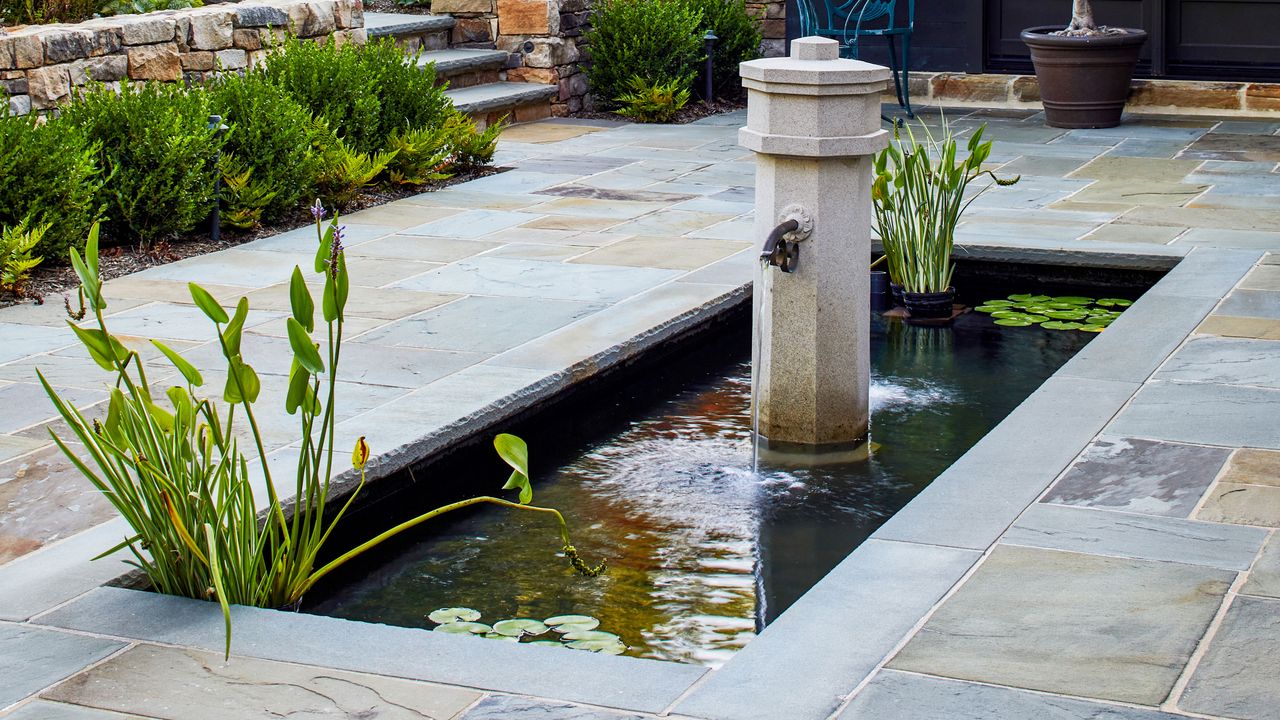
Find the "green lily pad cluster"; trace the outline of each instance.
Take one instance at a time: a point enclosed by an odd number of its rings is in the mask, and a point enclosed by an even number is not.
[[[1003,299],[989,300],[976,307],[975,311],[989,314],[997,325],[1012,327],[1025,327],[1035,325],[1051,330],[1077,330],[1087,332],[1101,332],[1115,320],[1133,301],[1119,298],[1105,298],[1097,299],[1079,296],[1056,296],[1025,294],[1015,294]]]
[[[560,615],[542,620],[523,618],[501,620],[490,625],[480,622],[481,612],[470,608],[455,607],[438,609],[429,614],[427,618],[438,624],[433,631],[456,634],[467,634],[508,642],[524,642],[536,645],[563,647],[615,655],[621,654],[629,649],[617,634],[598,630],[600,620],[586,615]]]

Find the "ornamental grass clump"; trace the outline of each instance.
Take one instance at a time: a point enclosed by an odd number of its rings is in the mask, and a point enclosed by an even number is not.
[[[875,157],[872,193],[877,233],[881,238],[890,279],[909,293],[941,293],[949,290],[955,266],[951,258],[955,231],[961,216],[970,203],[988,189],[990,184],[966,199],[966,190],[978,176],[988,175],[996,186],[1014,185],[1020,178],[1003,179],[981,166],[991,153],[992,142],[983,142],[984,124],[967,140],[967,157],[958,157],[958,142],[944,119],[939,138],[922,122],[922,137],[918,138],[908,125],[905,138],[896,127],[893,142]]]
[[[255,410],[263,385],[244,352],[241,335],[250,311],[246,297],[229,310],[198,284],[189,284],[192,301],[212,324],[225,364],[220,400],[206,388],[207,376],[176,351],[155,339],[150,342],[176,369],[183,383],[163,390],[152,387],[139,351],[112,334],[103,315],[107,305],[99,273],[97,225],[91,230],[83,257],[73,249],[69,258],[81,282],[81,298],[93,315],[91,328],[67,322],[97,364],[115,378],[105,417],[92,419],[57,394],[41,373],[39,381],[85,451],[78,453],[51,429],[55,443],[131,526],[132,534],[103,555],[126,549],[158,592],[219,602],[226,626],[226,654],[231,650],[231,604],[293,609],[321,578],[384,541],[443,513],[483,503],[552,515],[558,522],[560,548],[576,570],[594,576],[605,569],[587,567],[573,548],[565,520],[556,509],[533,506],[526,444],[514,435],[497,435],[494,448],[513,471],[503,488],[519,491],[515,502],[491,496],[476,497],[429,510],[321,564],[319,560],[329,538],[363,487],[370,449],[363,436],[356,443],[351,462],[360,482],[338,507],[330,493],[335,472],[336,390],[350,283],[338,220],[323,226],[324,209],[318,203],[313,209],[319,241],[312,271],[323,278],[322,297],[315,301],[302,268],[294,267],[289,287],[291,315],[284,322],[293,357],[284,401],[286,412],[298,418],[300,431],[296,469],[283,479],[272,473]],[[281,497],[281,484],[294,492],[291,507]],[[262,519],[256,485],[267,494]],[[239,438],[248,438],[253,459],[241,449]]]

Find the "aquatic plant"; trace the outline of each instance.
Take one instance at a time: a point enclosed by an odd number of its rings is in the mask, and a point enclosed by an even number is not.
[[[906,126],[906,138],[896,126],[892,143],[875,157],[872,193],[877,231],[881,239],[891,280],[913,294],[947,292],[955,266],[951,259],[955,230],[962,214],[975,199],[993,185],[988,185],[965,201],[968,186],[980,176],[987,175],[999,186],[1014,185],[1021,177],[1001,178],[981,166],[991,153],[992,142],[982,142],[985,124],[974,131],[967,143],[968,157],[959,158],[957,141],[944,117],[940,138],[936,137],[926,124],[921,122],[922,137],[918,138],[910,126]]]
[[[997,325],[1013,327],[1025,327],[1035,325],[1052,330],[1078,330],[1088,332],[1101,332],[1133,302],[1119,298],[1108,298],[1096,299],[1079,296],[1062,296],[1054,297],[1046,295],[1016,294],[1003,299],[988,300],[973,309],[978,312],[989,314]]]
[[[558,521],[562,551],[582,574],[598,575],[605,567],[589,568],[577,558],[564,517],[556,509],[533,506],[526,443],[518,437],[502,433],[493,440],[497,453],[513,471],[503,488],[519,492],[516,502],[490,496],[477,497],[435,508],[384,532],[320,566],[318,559],[330,536],[363,487],[371,449],[363,436],[356,442],[351,459],[360,481],[335,513],[330,505],[335,456],[337,376],[350,281],[337,218],[324,227],[325,210],[318,202],[312,209],[319,241],[313,269],[325,279],[319,308],[326,344],[317,343],[316,303],[299,267],[294,268],[289,288],[291,313],[285,327],[293,356],[285,402],[286,412],[299,418],[301,431],[291,507],[281,497],[255,413],[262,382],[242,352],[242,332],[249,314],[249,301],[242,297],[231,313],[204,288],[189,283],[193,303],[212,322],[225,363],[222,402],[202,394],[207,378],[189,360],[156,339],[150,344],[175,367],[185,384],[158,393],[149,382],[141,353],[110,333],[103,315],[107,305],[98,266],[98,225],[91,229],[83,258],[72,248],[69,258],[80,280],[80,293],[97,326],[86,328],[67,321],[94,361],[116,377],[105,419],[90,418],[61,397],[38,372],[41,384],[85,451],[82,457],[51,429],[54,442],[129,523],[134,533],[98,557],[125,549],[158,592],[217,601],[223,610],[228,657],[231,640],[230,604],[293,609],[322,577],[386,540],[444,513],[482,503],[551,515]],[[249,458],[239,450],[238,438],[245,436],[255,445],[257,466],[251,474]],[[268,497],[261,522],[254,487],[260,482]],[[248,433],[237,433],[238,412],[248,426]]]
[[[629,648],[617,634],[598,630],[601,621],[593,617],[584,615],[562,615],[540,620],[529,618],[516,618],[498,621],[490,625],[480,622],[482,615],[479,611],[463,607],[440,608],[428,614],[428,619],[438,624],[432,629],[437,632],[474,635],[486,638],[511,642],[529,641],[529,644],[564,647],[606,654],[621,654]]]

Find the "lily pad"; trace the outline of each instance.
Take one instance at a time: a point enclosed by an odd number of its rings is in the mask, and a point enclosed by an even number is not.
[[[493,626],[493,632],[506,636],[518,638],[524,635],[541,635],[548,631],[547,625],[540,621],[526,618],[519,618],[496,622]]]
[[[1041,323],[1049,320],[1050,318],[1044,315],[1034,314],[1027,314],[1022,316],[1022,319],[1029,321],[1033,324],[1037,323]]]
[[[620,641],[619,637],[616,634],[603,631],[593,630],[579,630],[563,634],[562,640],[567,641],[609,640]]]
[[[1099,333],[1106,329],[1105,326],[1090,324],[1085,325],[1081,325],[1078,329],[1082,331],[1095,333]]]
[[[1002,309],[1002,310],[991,313],[991,316],[996,319],[1014,317],[1021,317],[1025,314],[1016,310],[1006,309]]]
[[[471,634],[484,635],[492,632],[493,628],[487,624],[467,621],[460,621],[441,624],[435,627],[433,631],[454,634]]]
[[[1040,327],[1052,330],[1070,330],[1079,329],[1083,327],[1081,323],[1075,322],[1053,321],[1041,323]]]
[[[1015,301],[1011,299],[1009,300],[990,300],[983,303],[984,306],[1000,306],[1009,307],[1014,305]]]
[[[994,321],[997,325],[1009,327],[1024,327],[1031,326],[1033,322],[1020,318],[1001,318]]]
[[[626,646],[619,641],[606,639],[604,640],[581,640],[568,643],[568,648],[615,655],[621,654],[626,651]]]
[[[500,640],[510,642],[519,642],[519,637],[506,635],[496,632],[484,634],[483,638],[489,639]]]
[[[590,625],[586,629],[594,629],[599,626],[600,621],[594,617],[583,615],[562,615],[548,618],[543,622],[548,626],[554,627],[565,625]]]
[[[1043,303],[1052,299],[1048,296],[1044,295],[1022,294],[1008,296],[1010,300],[1017,302],[1032,303]]]
[[[1063,303],[1076,306],[1086,306],[1094,303],[1094,299],[1080,296],[1061,296],[1052,298],[1055,303]]]
[[[985,304],[973,308],[977,312],[991,314],[1000,311],[1008,311],[1011,306],[1005,305],[991,305]]]
[[[1108,325],[1115,319],[1109,315],[1089,315],[1085,320],[1086,324],[1097,325],[1101,325],[1103,326]]]
[[[1048,317],[1047,319],[1051,318],[1055,320],[1067,320],[1072,321],[1086,319],[1087,313],[1077,310],[1052,310],[1045,313]]]
[[[1117,307],[1124,308],[1132,305],[1132,301],[1126,299],[1114,298],[1104,298],[1097,300],[1096,304],[1103,307]]]
[[[552,627],[555,632],[563,634],[578,631],[584,631],[593,630],[599,627],[599,621],[594,618],[590,618],[584,622],[565,623],[559,624]]]
[[[460,621],[467,622],[473,622],[479,620],[481,616],[480,612],[471,608],[459,607],[445,608],[435,610],[428,615],[428,619],[436,623],[441,624],[451,623]]]

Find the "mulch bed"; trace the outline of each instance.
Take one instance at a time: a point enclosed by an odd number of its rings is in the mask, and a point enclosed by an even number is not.
[[[179,237],[144,248],[134,245],[114,245],[100,249],[100,276],[107,280],[183,259],[238,246],[255,240],[314,224],[308,209],[300,208],[277,222],[247,232],[224,228],[218,242],[211,241],[207,224]],[[20,295],[0,291],[0,308],[27,302],[43,304],[46,299],[76,289],[79,281],[70,265],[64,264],[43,264],[34,270]],[[346,214],[500,172],[494,168],[484,168],[479,170],[457,175],[447,180],[422,186],[379,188],[365,192],[345,209]]]
[[[680,110],[670,124],[688,124],[707,117],[743,109],[747,106],[745,93],[737,97],[727,98],[719,98],[711,103],[705,103],[700,100],[691,100],[684,108]],[[577,118],[633,122],[631,119],[612,112],[597,111],[595,112],[581,111],[572,115]]]

